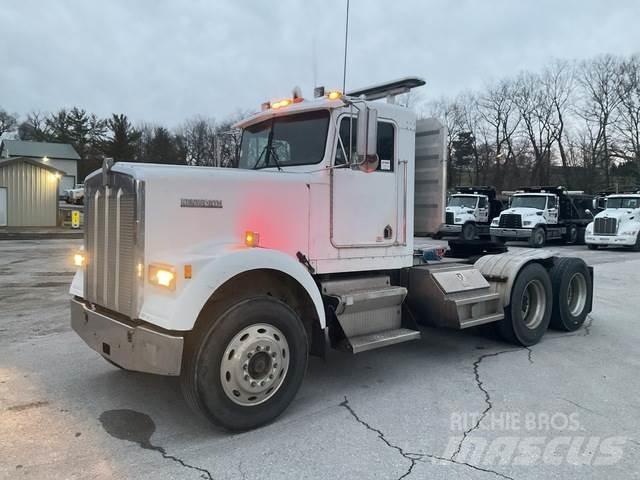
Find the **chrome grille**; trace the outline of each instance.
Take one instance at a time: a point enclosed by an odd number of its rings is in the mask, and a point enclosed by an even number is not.
[[[615,218],[596,218],[594,222],[594,234],[599,235],[615,235],[617,232],[617,222]]]
[[[521,218],[521,214],[501,214],[499,222],[499,226],[505,228],[522,228]]]
[[[96,175],[85,183],[85,248],[88,260],[85,272],[85,299],[97,305],[123,314],[132,318],[137,315],[138,278],[136,265],[144,262],[142,251],[143,235],[142,203],[143,197],[142,184],[135,181],[131,176],[115,173],[109,173],[104,186],[102,176]]]
[[[454,213],[452,212],[445,212],[445,223],[449,225],[453,225],[454,223]]]

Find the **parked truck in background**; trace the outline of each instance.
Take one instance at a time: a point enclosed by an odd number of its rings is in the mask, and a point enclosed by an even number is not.
[[[490,230],[491,237],[501,241],[518,240],[527,240],[531,248],[543,248],[548,240],[561,240],[568,244],[580,243],[584,241],[586,226],[593,220],[593,196],[578,192],[569,191],[563,187],[528,187],[520,189],[511,196],[509,208],[502,211],[498,217],[493,219]]]
[[[309,354],[324,356],[329,346],[357,353],[421,338],[416,322],[460,329],[494,322],[505,341],[526,346],[537,343],[549,326],[569,331],[580,328],[592,306],[592,272],[580,258],[556,258],[551,252],[538,250],[484,256],[475,261],[425,263],[421,250],[414,248],[414,221],[429,208],[428,194],[444,198],[444,128],[437,120],[417,121],[412,111],[393,103],[394,97],[424,83],[421,79],[410,78],[347,93],[319,91],[313,101],[294,97],[264,104],[262,111],[238,123],[243,132],[237,169],[106,162],[85,180],[85,247],[73,257],[78,269],[71,286],[71,326],[81,338],[103,358],[127,370],[179,377],[187,403],[213,423],[235,431],[254,428],[275,419],[292,401],[302,382]],[[424,167],[433,158],[438,168]]]
[[[597,249],[601,247],[615,246],[626,247],[636,250],[640,250],[640,187],[617,194],[608,194],[604,200],[604,209],[596,214],[592,222],[587,226],[585,241],[589,249]],[[594,201],[594,208],[598,202]]]
[[[471,186],[469,187],[458,187],[455,194],[449,196],[445,212],[445,222],[439,227],[438,236],[442,238],[454,236],[467,241],[490,236],[490,222],[502,211],[502,202],[496,198],[496,191],[494,187],[486,186]]]

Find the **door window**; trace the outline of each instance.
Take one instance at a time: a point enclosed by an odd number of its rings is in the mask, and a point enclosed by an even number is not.
[[[393,124],[388,122],[379,121],[377,127],[377,150],[379,161],[377,171],[393,172],[395,163],[395,128]],[[353,117],[343,117],[340,123],[339,132],[340,139],[337,146],[335,161],[335,166],[345,165],[352,156],[355,158],[356,152],[356,143],[357,119]]]

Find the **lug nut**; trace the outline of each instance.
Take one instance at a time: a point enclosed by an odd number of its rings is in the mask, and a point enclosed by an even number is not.
[[[255,381],[252,381],[250,385],[252,386],[250,387],[255,387],[257,385]]]
[[[246,370],[244,371],[248,370],[248,365],[246,362],[243,366],[243,370]]]
[[[270,374],[268,378],[271,380],[274,378],[273,374]]]
[[[274,363],[273,366],[274,369],[277,368],[278,364],[276,363]]]
[[[276,352],[272,352],[271,355],[272,358],[276,358],[277,355]]]
[[[247,354],[247,358],[251,358],[253,355],[253,353],[252,352],[248,352]]]
[[[245,381],[249,381],[249,377],[248,375],[244,375],[244,379]]]
[[[261,346],[258,345],[256,348],[256,351],[261,351]]]
[[[266,351],[270,351],[270,346],[267,345],[265,348]]]
[[[260,382],[260,386],[264,386],[264,383],[266,382],[262,381]]]

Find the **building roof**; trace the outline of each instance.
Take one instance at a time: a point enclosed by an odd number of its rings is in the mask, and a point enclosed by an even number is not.
[[[71,144],[47,142],[39,142],[16,140],[3,140],[0,144],[0,156],[5,158],[16,157],[25,157],[40,158],[45,157],[60,159],[65,159],[80,160],[80,157]]]
[[[26,163],[37,167],[42,168],[54,174],[66,175],[64,174],[66,173],[62,171],[44,163],[43,162],[26,157],[13,157],[8,159],[4,158],[0,158],[0,169],[12,164],[17,163]]]

